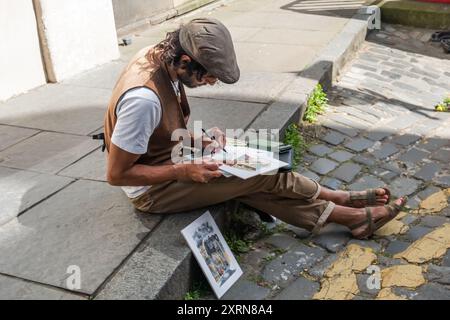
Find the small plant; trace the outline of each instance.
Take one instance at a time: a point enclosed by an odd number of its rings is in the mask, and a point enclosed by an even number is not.
[[[200,298],[200,293],[197,291],[190,291],[185,294],[184,300],[199,300]]]
[[[246,241],[240,238],[236,233],[231,230],[229,230],[229,231],[225,233],[224,237],[227,242],[228,245],[234,254],[238,256],[243,253],[250,251],[251,242],[250,241]]]
[[[439,104],[435,106],[435,110],[439,112],[449,112],[450,110],[450,96],[446,98],[445,98],[442,103],[439,103]]]
[[[323,113],[328,102],[328,98],[321,85],[317,83],[317,85],[308,99],[307,108],[304,115],[303,120],[308,122],[313,123],[317,121],[317,115]]]
[[[303,153],[305,152],[308,146],[301,135],[297,124],[293,123],[293,124],[289,125],[285,132],[284,143],[292,146],[294,154],[293,159],[293,170],[296,170],[301,161]]]
[[[275,228],[269,228],[267,225],[267,223],[261,223],[260,227],[262,231],[262,235],[263,237],[267,237],[274,234],[276,232]]]
[[[209,288],[205,282],[206,281],[195,281],[192,286],[191,290],[186,293],[184,297],[184,300],[199,300],[199,299],[207,294],[209,290]]]
[[[262,259],[264,260],[264,261],[268,263],[269,262],[275,259],[278,256],[274,253],[272,253]]]
[[[280,223],[278,223],[273,229],[275,233],[279,233],[284,232],[288,230],[287,227],[286,223],[282,222]]]

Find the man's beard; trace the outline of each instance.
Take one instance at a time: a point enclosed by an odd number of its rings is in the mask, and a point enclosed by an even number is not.
[[[184,85],[189,88],[194,88],[198,87],[198,85],[194,83],[194,77],[190,76],[186,75],[188,74],[183,74],[179,79],[183,85]]]

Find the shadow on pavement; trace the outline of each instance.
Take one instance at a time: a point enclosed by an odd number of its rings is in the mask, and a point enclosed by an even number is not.
[[[333,17],[352,18],[357,12],[359,8],[368,1],[362,0],[344,0],[334,1],[302,0],[298,0],[287,4],[281,7],[281,9],[299,13],[303,13],[315,15],[329,16]]]
[[[438,42],[431,42],[430,39],[432,34],[435,30],[404,26],[402,25],[393,25],[385,23],[382,23],[382,29],[379,31],[375,31],[368,33],[366,41],[389,47],[395,49],[407,52],[438,58],[446,60],[450,60],[450,54],[445,53],[440,43]]]

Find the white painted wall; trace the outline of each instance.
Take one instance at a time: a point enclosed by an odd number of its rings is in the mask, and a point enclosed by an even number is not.
[[[174,7],[177,7],[188,2],[190,2],[193,0],[173,0],[173,3]]]
[[[31,0],[0,0],[0,101],[8,99],[12,96],[26,91],[30,89],[43,84],[46,82],[44,70],[42,63],[35,16]]]
[[[53,70],[54,79],[51,81],[59,81],[96,66],[118,58],[119,54],[112,4],[111,0],[40,0],[41,10],[42,12],[40,18],[43,25],[47,54],[50,59]]]

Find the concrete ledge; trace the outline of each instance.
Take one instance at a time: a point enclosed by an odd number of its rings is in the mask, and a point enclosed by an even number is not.
[[[299,119],[301,119],[301,106],[306,105],[307,98],[307,94],[300,94],[289,92],[284,93],[274,102],[251,124],[250,128],[255,130],[266,129],[279,129],[280,139],[284,139],[284,133],[289,124],[294,123],[298,123]]]
[[[136,250],[104,286],[93,295],[95,299],[131,300],[178,299],[183,299],[185,293],[189,290],[191,282],[198,270],[197,263],[192,253],[181,234],[181,230],[197,218],[208,209],[222,231],[226,224],[226,218],[227,204],[216,206],[194,211],[195,212],[168,215],[139,246]]]
[[[319,83],[322,85],[325,91],[331,88],[332,84],[336,79],[345,65],[354,55],[359,49],[366,37],[369,15],[356,14],[345,26],[341,32],[333,39],[313,61],[312,63],[297,75],[296,79],[289,84],[280,94],[272,104],[253,121],[249,128],[254,129],[280,129],[280,138],[283,138],[285,129],[292,123],[298,123],[302,118],[307,106],[308,97]]]
[[[382,16],[382,21],[390,23],[399,24],[417,27],[435,29],[450,29],[450,5],[442,3],[429,3],[401,0],[403,1],[383,1],[380,5]]]

